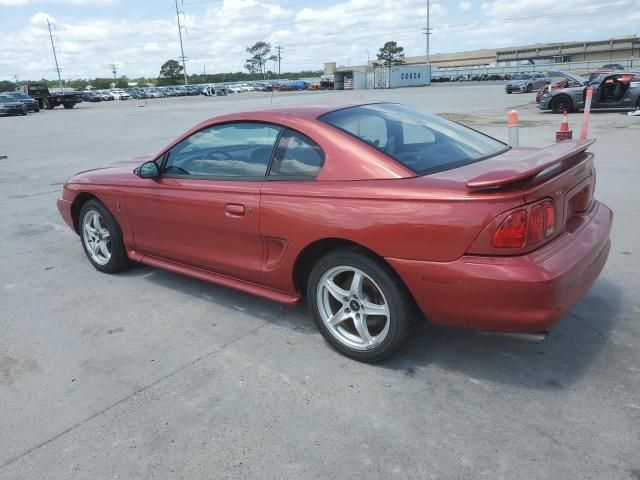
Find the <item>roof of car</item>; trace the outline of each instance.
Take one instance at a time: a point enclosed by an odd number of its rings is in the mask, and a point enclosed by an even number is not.
[[[334,103],[299,105],[270,105],[240,112],[232,115],[248,116],[252,113],[268,114],[285,115],[293,115],[306,118],[316,118],[324,114],[337,110],[364,105],[366,104],[350,102],[341,103]]]

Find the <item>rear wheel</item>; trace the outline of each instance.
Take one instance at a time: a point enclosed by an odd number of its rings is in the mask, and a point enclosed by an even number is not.
[[[72,103],[64,103],[63,105],[65,109],[70,109],[74,108],[74,104]]]
[[[551,108],[554,113],[561,114],[566,111],[567,112],[571,112],[572,110],[571,100],[567,96],[563,95],[559,95],[552,101]]]
[[[46,98],[43,101],[44,106],[45,110],[49,110],[53,109],[53,106],[50,100]]]
[[[412,299],[394,272],[384,262],[351,249],[333,251],[321,258],[312,269],[307,286],[307,293],[309,306],[318,329],[329,343],[343,354],[359,360],[373,362],[382,360],[393,354],[402,344],[409,332],[416,315],[416,310]]]
[[[84,204],[80,212],[79,221],[80,234],[83,247],[88,258],[95,268],[104,273],[116,273],[129,267],[131,263],[127,256],[124,245],[121,230],[116,220],[105,206],[97,200],[90,200]]]

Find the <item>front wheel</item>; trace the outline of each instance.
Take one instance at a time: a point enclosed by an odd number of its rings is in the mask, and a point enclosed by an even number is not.
[[[408,334],[413,323],[416,312],[413,300],[395,273],[383,262],[358,251],[345,249],[331,252],[320,259],[312,270],[307,285],[307,294],[309,306],[315,322],[325,339],[340,352],[348,356],[359,360],[373,362],[387,358],[397,351]]]
[[[83,247],[88,258],[95,268],[104,273],[115,273],[130,267],[130,261],[127,256],[124,246],[122,232],[116,220],[105,206],[97,200],[90,200],[84,204],[80,212],[79,221],[80,234]]]
[[[526,88],[526,92],[529,93],[532,91],[532,85],[530,84],[528,84]]]
[[[551,108],[554,113],[561,114],[565,112],[572,112],[572,107],[570,99],[564,95],[557,96],[552,102]]]

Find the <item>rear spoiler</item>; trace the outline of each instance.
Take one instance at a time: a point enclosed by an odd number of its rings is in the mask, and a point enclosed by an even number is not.
[[[510,163],[476,177],[466,182],[467,188],[475,190],[494,188],[521,181],[536,175],[549,167],[586,150],[591,145],[595,142],[595,138],[586,140],[569,140],[563,141],[542,149],[536,150],[529,154],[526,154],[517,161]]]

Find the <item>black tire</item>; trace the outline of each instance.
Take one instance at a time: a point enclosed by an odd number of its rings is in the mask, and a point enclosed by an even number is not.
[[[565,111],[570,112],[573,110],[570,98],[565,95],[558,95],[552,100],[551,107],[552,111],[557,114],[561,114]]]
[[[512,91],[508,90],[505,92],[508,94],[512,94]]]
[[[396,352],[409,334],[418,315],[413,299],[402,282],[392,269],[381,260],[356,249],[338,249],[330,252],[318,260],[312,269],[307,282],[307,300],[316,325],[327,342],[344,355],[361,361],[370,362],[382,361]],[[366,329],[372,340],[372,347],[364,346],[353,348],[340,339],[340,333],[333,333],[323,318],[325,291],[321,285],[325,277],[337,269],[352,268],[364,274],[365,279],[361,291],[375,289],[381,294],[376,302],[366,292],[360,300],[357,296],[342,297],[339,304],[334,295],[326,294],[327,302],[335,304],[335,309],[340,312],[350,312],[351,317],[338,324],[340,329],[360,338],[356,324],[355,315],[362,319]],[[365,315],[366,305],[379,304],[387,308],[388,315],[383,316]],[[348,273],[336,273],[334,278],[337,284],[341,275],[345,284],[349,282]],[[354,300],[362,303],[354,309]],[[333,331],[338,332],[338,327],[334,327]],[[357,312],[362,311],[362,318]]]
[[[528,84],[526,90],[527,93],[530,93],[532,90],[532,84]]]
[[[53,109],[53,106],[50,100],[46,98],[43,101],[44,108],[45,110],[49,110]]]
[[[74,108],[74,104],[70,103],[64,103],[63,106],[65,109],[70,109]]]
[[[94,199],[88,201],[82,206],[78,220],[78,225],[81,242],[86,255],[89,260],[96,269],[104,273],[116,273],[125,270],[131,266],[131,262],[126,253],[123,240],[122,231],[117,221],[110,212],[100,201]],[[108,249],[110,250],[110,257],[106,263],[102,263],[95,260],[87,246],[87,232],[84,226],[85,217],[92,212],[97,212],[100,218],[100,223],[109,233]]]

